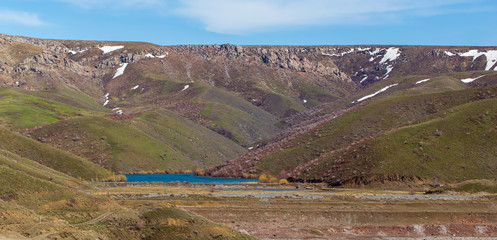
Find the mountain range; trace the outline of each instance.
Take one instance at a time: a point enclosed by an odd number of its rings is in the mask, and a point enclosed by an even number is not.
[[[493,179],[497,170],[497,99],[497,47],[419,46],[278,46],[197,45],[162,46],[139,42],[113,42],[39,39],[6,35],[0,35],[0,149],[5,154],[28,159],[73,177],[91,180],[106,178],[114,173],[148,171],[177,171],[207,169],[207,174],[218,177],[257,177],[263,173],[294,181],[311,182],[326,182],[332,185],[364,185],[387,182],[432,183],[461,181],[471,179]]]

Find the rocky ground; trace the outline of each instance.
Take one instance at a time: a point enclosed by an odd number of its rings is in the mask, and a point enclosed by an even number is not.
[[[302,184],[298,191],[293,187],[250,185],[204,185],[161,184],[151,185],[113,187],[107,186],[96,192],[97,195],[106,192],[119,199],[125,199],[131,203],[170,203],[216,222],[221,223],[261,239],[424,239],[428,238],[453,239],[472,237],[476,239],[491,239],[497,237],[497,199],[492,195],[476,195],[458,194],[439,196],[422,195],[400,191],[329,189],[325,191],[305,189]],[[316,189],[316,185],[308,187]]]

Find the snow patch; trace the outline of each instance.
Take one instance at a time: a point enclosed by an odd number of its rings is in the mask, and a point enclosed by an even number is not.
[[[398,85],[398,83],[396,83],[385,87],[374,93],[363,97],[359,99],[356,101],[354,102],[360,102],[365,100],[369,98],[371,98],[389,89],[390,88]]]
[[[466,83],[470,83],[476,80],[485,76],[486,75],[484,75],[474,78],[461,79],[461,82]]]
[[[112,111],[116,111],[120,109],[121,108],[117,107],[113,109],[112,110]]]
[[[305,99],[304,98],[303,103],[307,103],[307,100]]]
[[[478,50],[471,50],[465,53],[459,53],[459,56],[466,57],[473,57],[473,61],[476,60],[479,56],[483,55],[481,52],[480,54]]]
[[[418,81],[414,84],[417,85],[431,80],[432,79],[424,79],[419,81]]]
[[[68,53],[70,53],[74,55],[78,53],[82,53],[88,51],[86,49],[84,50],[77,51],[71,50],[69,50]]]
[[[185,85],[184,88],[179,92],[182,92],[186,90],[190,87],[189,85]]]
[[[123,111],[121,110],[119,110],[115,113],[121,115],[123,114]]]
[[[20,83],[21,82],[17,81],[14,83],[18,86],[16,87],[20,87]]]
[[[106,106],[109,102],[109,100],[106,100],[103,104],[103,106]]]
[[[444,51],[444,53],[448,56],[454,56],[455,54],[448,51]]]
[[[368,79],[368,76],[366,76],[359,82],[361,83]]]
[[[388,61],[393,61],[397,59],[400,55],[400,49],[398,48],[392,47],[386,50],[387,51],[383,57],[380,62],[380,64],[382,64]]]
[[[155,56],[153,54],[149,53],[144,56],[150,58],[155,58]]]
[[[349,50],[348,51],[336,54],[334,54],[322,53],[322,55],[334,57],[343,57],[345,55],[353,53],[357,50],[353,48]],[[357,49],[360,51],[364,51],[365,50],[361,48]]]
[[[106,54],[114,51],[117,50],[124,48],[124,46],[103,46],[105,47],[101,47],[98,49],[102,50],[104,54]]]
[[[474,61],[479,57],[483,55],[486,56],[487,60],[487,64],[485,70],[487,71],[491,70],[491,69],[497,61],[497,50],[492,50],[484,52],[479,52],[479,50],[471,50],[465,53],[459,53],[459,56],[466,57],[473,57],[473,61]],[[496,69],[493,70],[497,70],[497,67]]]
[[[120,64],[121,68],[120,66],[116,71],[115,75],[114,75],[113,79],[119,76],[123,75],[124,72],[128,64],[129,63],[124,63]]]
[[[249,147],[248,150],[252,150],[253,148],[254,147]]]
[[[131,90],[135,90],[139,88],[139,85],[134,86],[136,87],[131,88]]]
[[[371,54],[373,56],[378,54],[382,49],[376,48],[374,51],[370,52],[370,56]]]
[[[387,71],[384,76],[385,76],[384,79],[386,79],[391,71],[393,70],[393,66],[392,65],[388,65],[386,69]]]

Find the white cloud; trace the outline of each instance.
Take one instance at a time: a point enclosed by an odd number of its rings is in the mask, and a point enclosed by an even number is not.
[[[436,12],[444,7],[457,4],[471,2],[467,0],[377,0],[373,1],[368,0],[270,0],[180,0],[181,6],[177,10],[178,14],[194,19],[203,23],[208,31],[220,33],[237,34],[258,31],[269,28],[295,26],[324,25],[363,25],[378,24],[402,19],[402,16],[425,10]]]
[[[164,6],[165,4],[165,0],[56,0],[58,1],[73,4],[81,7],[90,9],[91,8],[109,8],[113,9],[126,8],[134,7],[143,8],[151,7]]]
[[[0,23],[17,24],[32,26],[38,26],[46,24],[35,14],[21,11],[5,10],[0,10]]]

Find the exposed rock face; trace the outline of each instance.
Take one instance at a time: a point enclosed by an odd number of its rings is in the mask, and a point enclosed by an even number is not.
[[[240,46],[227,44],[221,45],[186,45],[166,47],[145,44],[141,47],[127,47],[105,54],[98,48],[113,44],[100,42],[63,41],[39,39],[4,35],[0,35],[0,50],[3,54],[0,63],[0,71],[6,84],[12,84],[17,81],[24,82],[23,86],[30,89],[50,88],[57,82],[68,82],[75,86],[82,82],[90,83],[98,87],[88,92],[95,94],[104,93],[106,74],[112,75],[112,71],[122,63],[137,63],[145,59],[171,54],[174,59],[160,59],[164,69],[177,75],[184,71],[189,78],[196,78],[216,86],[224,86],[231,90],[243,92],[247,90],[234,85],[239,85],[238,81],[248,78],[245,72],[241,77],[232,72],[245,68],[254,69],[266,66],[265,71],[271,71],[278,75],[277,79],[287,85],[296,98],[303,94],[294,88],[296,73],[318,86],[328,90],[341,88],[340,93],[354,92],[356,88],[393,76],[412,73],[425,74],[444,71],[461,71],[482,69],[485,61],[484,56],[473,61],[468,57],[462,57],[457,54],[467,52],[469,48],[449,48],[445,49],[433,47],[398,47],[376,46],[361,47],[303,46],[290,47],[284,46]],[[198,69],[222,65],[219,73],[207,72],[199,72]],[[389,56],[391,49],[398,49],[397,56]],[[86,86],[82,85],[81,90],[85,91]],[[260,84],[266,87],[267,81]],[[47,78],[43,82],[40,78]],[[483,51],[487,48],[478,48]],[[180,64],[182,69],[178,69]]]
[[[485,69],[486,59],[484,55],[474,59],[463,54],[472,49],[486,51],[494,48],[407,46],[242,46],[228,44],[220,45],[197,45],[161,46],[145,43],[125,43],[86,41],[62,41],[0,35],[0,79],[4,85],[15,86],[33,90],[50,89],[68,85],[99,99],[106,93],[111,91],[116,98],[124,99],[126,91],[137,82],[143,82],[141,92],[151,94],[147,99],[152,99],[161,94],[160,88],[164,87],[149,75],[178,82],[200,82],[229,90],[238,94],[253,104],[280,117],[288,117],[304,109],[345,97],[373,83],[392,77],[414,74],[418,75],[442,72],[453,72]],[[124,63],[129,63],[132,73],[113,79],[115,72]],[[123,47],[107,53],[102,52],[101,47],[123,45]],[[275,112],[280,103],[293,106],[280,113]],[[155,100],[154,105],[163,105],[162,100]],[[148,104],[151,102],[136,102],[136,104]]]

